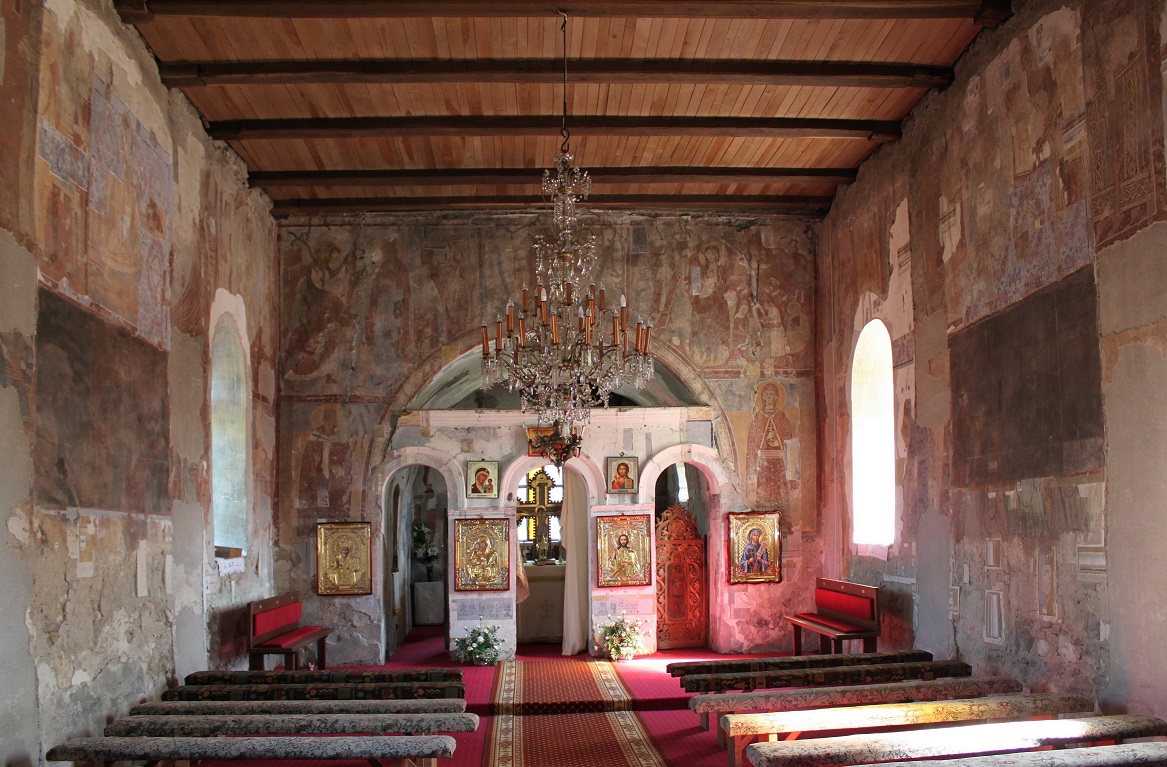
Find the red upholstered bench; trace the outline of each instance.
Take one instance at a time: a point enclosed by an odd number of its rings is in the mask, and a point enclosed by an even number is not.
[[[326,639],[333,629],[317,626],[301,626],[302,604],[293,594],[285,594],[250,603],[248,627],[249,670],[263,670],[265,655],[283,655],[285,669],[297,670],[297,654],[299,650],[315,641],[317,645],[317,663],[319,669],[326,669]]]
[[[844,640],[863,639],[863,653],[877,652],[877,639],[880,633],[880,619],[878,599],[878,588],[850,582],[817,578],[815,593],[815,611],[785,616],[793,627],[794,655],[802,655],[802,628],[821,634],[820,644],[822,653],[842,653]]]

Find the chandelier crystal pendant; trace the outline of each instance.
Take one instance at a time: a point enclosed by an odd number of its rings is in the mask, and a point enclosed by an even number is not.
[[[654,377],[654,364],[649,352],[653,324],[639,319],[631,332],[628,327],[628,307],[625,295],[610,305],[604,287],[596,285],[597,261],[594,236],[581,231],[575,205],[590,194],[590,179],[585,170],[572,167],[567,120],[567,15],[562,24],[564,59],[562,144],[553,169],[544,171],[542,190],[553,202],[553,237],[537,236],[534,246],[537,283],[533,293],[523,286],[520,305],[508,300],[504,314],[496,316],[493,345],[487,323],[482,326],[482,389],[501,384],[520,394],[522,411],[534,414],[540,423],[554,424],[554,434],[539,439],[547,444],[529,446],[547,454],[557,466],[579,452],[580,427],[589,422],[591,408],[607,405],[612,391],[626,385],[641,389]]]

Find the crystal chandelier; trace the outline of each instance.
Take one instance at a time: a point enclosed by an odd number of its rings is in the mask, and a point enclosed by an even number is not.
[[[482,389],[502,383],[521,394],[521,410],[535,414],[539,422],[554,424],[554,433],[538,439],[544,443],[530,447],[546,453],[557,466],[579,452],[580,426],[589,422],[591,408],[607,405],[611,391],[625,385],[642,389],[655,375],[649,349],[653,324],[638,320],[632,333],[628,329],[628,305],[623,293],[616,303],[608,304],[605,288],[596,286],[595,236],[580,231],[575,202],[588,198],[591,180],[585,170],[572,167],[567,120],[567,18],[565,13],[562,26],[564,57],[562,144],[553,169],[544,172],[542,191],[553,200],[553,237],[537,236],[534,246],[537,284],[533,294],[524,285],[520,306],[508,300],[504,315],[497,316],[492,350],[489,325],[482,325]]]

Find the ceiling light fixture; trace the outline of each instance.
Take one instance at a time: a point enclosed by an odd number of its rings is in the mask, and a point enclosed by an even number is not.
[[[638,319],[633,334],[627,330],[628,306],[624,294],[610,306],[603,286],[596,287],[597,260],[594,235],[581,231],[576,214],[576,201],[588,198],[591,181],[586,171],[572,167],[567,120],[567,15],[562,13],[563,65],[562,144],[553,170],[545,170],[542,189],[553,200],[553,236],[535,238],[536,286],[533,296],[524,285],[520,305],[508,300],[504,314],[496,317],[493,349],[488,324],[482,325],[482,354],[483,390],[500,383],[521,394],[521,411],[535,414],[540,422],[554,425],[554,433],[535,438],[529,445],[532,451],[545,453],[557,467],[580,452],[581,427],[589,422],[591,408],[607,405],[612,391],[627,384],[640,390],[654,377],[654,364],[649,352],[653,324]]]

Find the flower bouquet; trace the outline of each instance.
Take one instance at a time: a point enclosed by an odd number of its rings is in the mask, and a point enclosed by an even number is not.
[[[495,625],[471,628],[463,637],[455,639],[455,648],[451,654],[454,660],[471,663],[475,665],[496,665],[499,659],[502,647],[502,641],[499,635],[499,627]]]
[[[637,621],[628,619],[622,616],[608,625],[602,626],[600,632],[604,642],[604,648],[609,658],[614,661],[630,659],[642,650],[643,640],[643,626]]]

